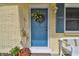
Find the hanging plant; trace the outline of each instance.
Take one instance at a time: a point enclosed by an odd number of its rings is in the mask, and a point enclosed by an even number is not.
[[[36,12],[32,12],[32,15],[31,15],[34,21],[41,23],[44,21],[44,14],[42,14],[38,9]]]

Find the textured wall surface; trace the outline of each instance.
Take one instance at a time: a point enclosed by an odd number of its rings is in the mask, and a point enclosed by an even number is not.
[[[49,39],[50,37],[50,48],[52,49],[53,53],[58,53],[59,49],[59,41],[58,43],[59,38],[63,37],[64,36],[63,33],[56,33],[56,4],[51,4],[49,5],[50,13],[49,11],[50,19],[50,25],[49,23],[50,27],[49,25],[50,29],[49,27],[50,31],[49,37],[50,35]]]
[[[18,10],[18,6],[16,5],[9,6],[5,5],[7,6],[0,6],[0,52],[9,52],[9,51],[12,47],[19,46],[21,40],[20,31],[20,26],[19,19]]]
[[[30,45],[29,40],[30,42],[30,19],[29,14],[30,16],[29,11],[29,4],[20,4],[17,6],[18,5],[7,6],[7,5],[0,7],[0,48],[2,47],[3,49],[5,45],[5,47],[9,46],[8,47],[10,46],[13,47],[15,43],[15,45],[17,45],[20,43],[16,41],[19,41],[17,40],[24,39],[23,41],[25,41],[25,40],[22,36],[22,34],[20,37],[20,33],[23,33],[21,31],[23,28],[23,26],[28,36],[28,41],[29,45],[28,46]],[[59,43],[58,42],[59,38],[64,37],[64,33],[56,33],[56,10],[55,12],[56,8],[56,4],[49,4],[49,12],[50,10],[49,15],[49,23],[50,21],[49,26],[49,44],[51,45],[49,45],[52,51],[56,53],[58,53],[59,47]],[[0,49],[0,53],[2,50]],[[7,42],[6,43],[6,44],[3,43]],[[18,8],[19,6],[19,10]],[[25,26],[24,24],[25,22]]]
[[[67,35],[64,33],[56,33],[56,4],[54,3],[50,4],[49,5],[49,43],[50,49],[51,49],[53,53],[58,53],[59,51],[59,44],[58,40],[62,37],[78,37],[79,35],[71,35],[67,34]],[[21,28],[21,30],[24,26],[25,28],[23,29],[25,29],[29,38],[28,39],[29,46],[28,44],[29,47],[30,43],[30,32],[31,34],[30,30],[31,26],[30,28],[30,11],[29,13],[30,8],[30,4],[20,4],[19,7],[20,12],[19,12],[21,24],[20,22]],[[25,23],[26,25],[23,24],[24,22],[24,18],[26,22]],[[23,38],[23,37],[22,36],[22,38]]]
[[[59,47],[58,49],[59,44],[58,41],[61,36],[63,36],[62,32],[60,35],[60,33],[56,33],[56,26],[55,28],[56,24],[56,13],[55,12],[56,8],[56,4],[49,4],[49,46],[52,51],[56,53],[58,53]],[[30,10],[29,12],[30,8],[30,4],[23,4],[19,5],[19,10],[20,18],[21,24],[20,22],[21,28],[21,30],[24,26],[27,27],[23,29],[26,29],[26,33],[27,32],[29,37],[28,41],[30,41],[30,32],[31,34],[30,29]],[[23,24],[24,22],[23,18],[24,19],[26,20],[26,24],[25,22],[26,25]],[[23,40],[23,37],[22,38]],[[30,43],[29,44],[30,46]]]

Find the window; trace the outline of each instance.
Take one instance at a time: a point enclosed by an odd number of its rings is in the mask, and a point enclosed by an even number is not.
[[[65,23],[65,31],[71,31],[76,32],[74,31],[79,31],[79,8],[77,7],[78,8],[74,7],[76,8],[72,7],[66,7],[65,11],[66,10],[65,20],[66,18]]]

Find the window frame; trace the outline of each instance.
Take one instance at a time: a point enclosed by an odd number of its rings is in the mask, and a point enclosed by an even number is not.
[[[67,6],[69,5],[66,6],[65,4],[64,11],[64,32],[67,33],[79,33],[79,31],[74,31],[66,30],[66,8],[73,8],[71,7],[76,8],[74,5],[74,7],[72,6]],[[77,8],[79,8],[78,6]]]

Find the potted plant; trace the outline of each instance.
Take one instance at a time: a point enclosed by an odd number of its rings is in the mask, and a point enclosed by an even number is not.
[[[16,46],[17,47],[12,48],[10,51],[10,55],[14,56],[18,56],[16,55],[20,52],[20,48]]]
[[[22,48],[18,54],[18,56],[31,56],[31,52],[29,48]]]
[[[16,46],[17,47],[12,48],[10,51],[10,55],[13,56],[30,56],[31,54],[31,52],[29,48],[24,48],[20,49],[20,48]]]

